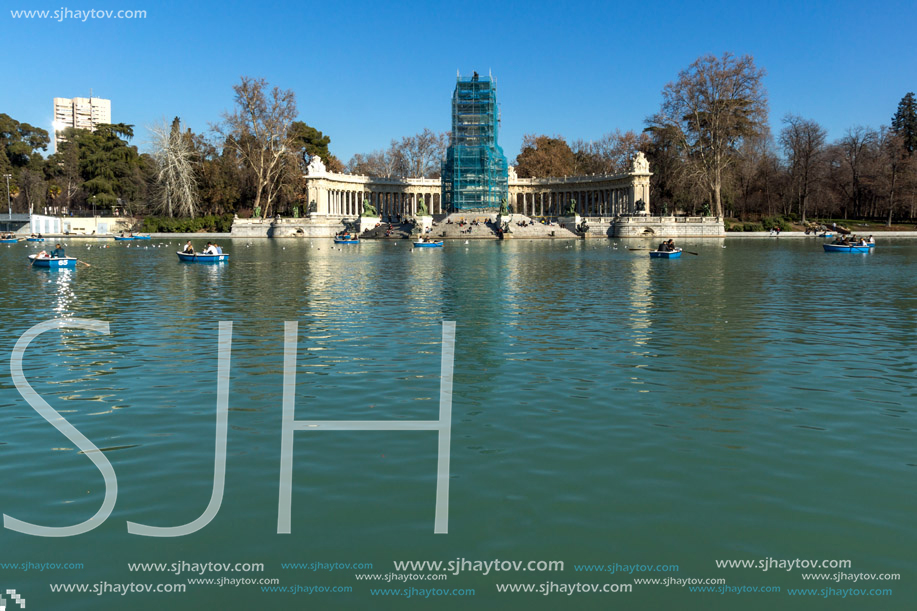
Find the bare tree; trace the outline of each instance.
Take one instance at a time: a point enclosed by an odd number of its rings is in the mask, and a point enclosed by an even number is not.
[[[801,221],[805,223],[808,202],[814,186],[822,172],[827,131],[815,121],[789,114],[782,120],[786,127],[781,131],[779,139],[786,156],[791,179],[794,185]]]
[[[418,177],[435,178],[440,175],[441,165],[449,139],[449,133],[437,134],[426,127],[422,132],[414,136],[404,137],[400,141],[392,140],[389,149],[374,151],[368,154],[355,154],[345,167],[347,172],[383,177]]]
[[[646,133],[637,133],[633,131],[622,132],[618,130],[606,134],[594,141],[575,140],[571,145],[575,160],[575,174],[616,174],[628,171],[630,163],[637,151],[646,151],[650,138]]]
[[[891,227],[896,208],[909,190],[913,190],[914,183],[913,179],[916,159],[908,150],[905,135],[898,131],[882,127],[878,133],[877,143],[878,149],[878,157],[877,161],[878,171],[877,179],[887,204],[887,211],[886,224]]]
[[[152,135],[152,155],[157,167],[153,195],[157,211],[170,217],[179,216],[195,217],[198,206],[198,186],[193,162],[196,153],[191,136],[182,132],[177,116],[169,127],[164,121],[148,128]]]
[[[401,176],[434,178],[439,176],[443,159],[448,141],[448,135],[444,133],[438,135],[427,127],[422,132],[414,136],[404,137],[400,143],[392,142],[391,153],[395,158],[398,165],[396,172]]]
[[[733,150],[742,139],[761,134],[767,127],[767,100],[762,81],[765,71],[756,67],[751,56],[736,57],[726,52],[721,58],[710,55],[699,58],[687,69],[680,73],[677,81],[665,86],[660,112],[648,119],[649,126],[655,128],[674,128],[694,180],[704,185],[711,195],[714,215],[723,216],[721,192],[725,172],[734,160]]]
[[[23,169],[20,174],[19,179],[19,197],[25,204],[25,211],[30,211],[36,208],[40,209],[43,205],[46,199],[47,193],[47,184],[40,173],[32,171],[28,169]]]
[[[263,191],[266,196],[262,217],[271,215],[272,198],[277,189],[286,157],[293,149],[290,136],[290,128],[298,113],[293,90],[281,90],[275,86],[269,92],[267,80],[243,77],[240,84],[234,86],[236,109],[231,113],[224,113],[224,124],[216,128],[217,132],[225,136],[226,145],[234,148],[254,172],[256,185],[254,208],[260,208]]]
[[[837,186],[841,188],[845,196],[846,202],[844,206],[844,218],[848,218],[850,211],[847,204],[851,205],[854,216],[861,214],[867,202],[866,191],[868,179],[867,170],[870,160],[871,152],[877,139],[877,133],[873,130],[860,126],[848,130],[846,135],[836,145],[837,156],[839,161],[840,179],[836,181]]]

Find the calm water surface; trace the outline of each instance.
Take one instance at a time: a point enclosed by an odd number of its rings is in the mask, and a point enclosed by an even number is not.
[[[48,540],[0,529],[3,562],[83,562],[82,571],[0,571],[4,588],[17,586],[34,609],[278,608],[487,609],[907,609],[915,601],[917,474],[915,348],[917,243],[887,239],[870,255],[824,254],[816,240],[729,239],[688,242],[695,255],[668,262],[625,250],[623,241],[451,242],[442,250],[412,250],[406,241],[333,248],[329,241],[224,241],[232,263],[221,266],[179,264],[176,239],[131,246],[87,240],[66,241],[67,251],[92,265],[71,271],[30,269],[25,256],[39,245],[0,247],[3,367],[0,376],[0,510],[6,515],[51,527],[80,523],[98,510],[105,487],[97,468],[20,397],[10,378],[9,356],[18,337],[37,321],[73,317],[108,321],[110,336],[77,330],[51,331],[34,340],[25,357],[25,374],[38,393],[101,449],[118,473],[118,502],[108,522],[86,536]],[[456,321],[449,535],[433,535],[437,440],[431,432],[297,432],[295,439],[292,535],[276,535],[280,444],[284,320],[299,322],[296,419],[431,420],[438,417],[441,321]],[[283,570],[280,563],[373,563],[372,573],[391,573],[394,560],[454,560],[564,560],[563,573],[467,572],[439,582],[380,583],[371,587],[474,588],[475,598],[374,598],[353,571]],[[50,583],[187,583],[188,574],[130,572],[127,562],[264,562],[264,573],[212,573],[203,577],[277,577],[282,585],[353,586],[350,594],[267,594],[258,586],[190,586],[185,594],[51,594]],[[233,321],[227,476],[223,506],[211,525],[191,536],[167,539],[127,535],[125,522],[171,527],[197,519],[209,502],[213,473],[218,321]],[[901,581],[857,585],[894,588],[883,600],[789,597],[788,588],[856,585],[803,582],[800,570],[717,569],[715,559],[850,559],[850,572],[901,573]],[[781,586],[781,594],[706,595],[678,587],[636,586],[631,594],[497,594],[497,583],[633,583],[633,577],[724,578],[730,586]],[[679,564],[678,573],[606,574],[575,571],[574,564]]]

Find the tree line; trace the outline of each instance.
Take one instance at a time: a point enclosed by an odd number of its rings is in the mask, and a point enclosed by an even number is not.
[[[611,133],[594,142],[577,141],[569,146],[562,136],[526,136],[515,166],[518,176],[562,176],[595,172],[616,173],[626,171],[626,162],[637,149],[645,153],[651,165],[651,213],[656,214],[710,214],[746,220],[779,217],[804,222],[812,218],[881,219],[889,224],[917,219],[917,104],[914,93],[904,95],[886,127],[851,127],[840,139],[829,143],[826,130],[815,119],[789,114],[781,119],[779,132],[774,137],[769,126],[767,97],[763,83],[764,71],[756,66],[751,56],[736,57],[728,53],[721,56],[702,56],[663,89],[660,110],[647,118],[643,132]]]
[[[709,214],[746,220],[780,216],[805,221],[811,218],[883,218],[887,223],[917,218],[917,102],[912,92],[902,98],[887,127],[852,127],[838,141],[828,143],[826,130],[815,119],[792,115],[783,116],[777,135],[771,134],[763,69],[757,68],[752,57],[727,54],[699,58],[663,89],[660,109],[648,118],[643,131],[610,132],[596,140],[567,142],[562,136],[526,134],[514,165],[520,178],[624,173],[637,150],[645,153],[651,164],[652,214]],[[193,133],[178,118],[149,127],[149,152],[140,153],[134,141],[134,126],[125,124],[100,125],[95,131],[64,129],[54,154],[44,157],[51,139],[47,131],[0,113],[0,174],[9,174],[13,210],[67,214],[91,211],[132,215],[154,214],[171,218],[194,218],[206,215],[274,216],[306,214],[309,206],[303,175],[312,156],[319,155],[328,170],[383,177],[438,177],[450,135],[426,129],[416,135],[393,140],[388,148],[354,156],[345,164],[329,151],[330,137],[299,119],[295,94],[257,78],[244,77],[234,87],[234,106],[206,133]]]

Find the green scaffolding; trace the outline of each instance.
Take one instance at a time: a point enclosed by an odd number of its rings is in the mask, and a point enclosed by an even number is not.
[[[496,100],[496,83],[490,76],[484,77],[475,73],[470,77],[458,77],[452,101],[452,125],[451,140],[442,169],[442,191],[445,210],[452,211],[498,209],[508,196],[507,161],[502,149],[497,143],[499,119],[499,113]]]

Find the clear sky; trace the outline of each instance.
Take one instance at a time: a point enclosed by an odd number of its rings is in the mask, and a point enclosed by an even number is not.
[[[4,0],[0,23],[4,54],[0,112],[50,130],[53,98],[95,95],[112,100],[113,121],[137,125],[135,143],[144,148],[147,125],[178,115],[193,131],[204,131],[232,106],[232,87],[242,75],[265,77],[271,84],[296,91],[300,118],[331,136],[331,151],[345,162],[354,154],[387,147],[390,141],[424,130],[447,131],[450,127],[450,101],[457,70],[466,75],[491,72],[497,79],[502,118],[500,142],[511,161],[518,152],[524,133],[559,134],[570,140],[596,138],[616,128],[642,130],[645,118],[659,108],[662,88],[702,54],[750,54],[767,72],[771,127],[777,133],[782,117],[789,112],[820,121],[834,140],[856,124],[875,127],[888,123],[902,95],[917,89],[916,2],[906,2],[659,2],[527,1],[384,2],[380,1],[250,2],[111,0]],[[11,10],[146,10],[145,19],[13,19]]]

